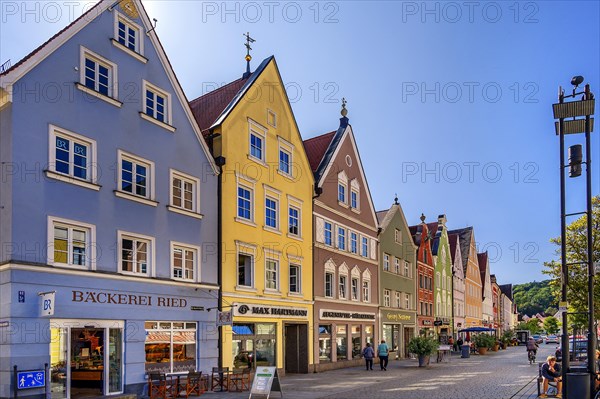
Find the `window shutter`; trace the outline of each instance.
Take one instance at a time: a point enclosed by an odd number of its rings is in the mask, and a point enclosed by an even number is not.
[[[374,260],[376,259],[376,250],[377,252],[376,241],[373,239],[371,239],[370,242],[370,258]]]
[[[315,230],[316,237],[316,241],[320,243],[324,243],[324,219],[317,217],[316,220],[316,232]]]

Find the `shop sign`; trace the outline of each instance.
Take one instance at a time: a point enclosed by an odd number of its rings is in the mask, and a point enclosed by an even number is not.
[[[377,318],[375,313],[352,312],[346,311],[332,310],[322,309],[320,312],[320,319],[343,320],[366,320],[373,321]]]
[[[441,320],[437,320],[435,321],[434,322],[434,326],[440,326],[442,325],[442,321]]]
[[[308,309],[304,308],[288,307],[240,303],[233,303],[233,316],[271,317],[275,317],[279,318],[283,317],[290,318],[302,318],[304,319],[308,317]]]
[[[41,316],[50,316],[54,315],[55,295],[55,291],[51,291],[49,292],[41,292],[37,294],[41,297],[41,305],[40,312]]]
[[[394,312],[385,312],[383,315],[384,321],[399,322],[413,322],[414,324],[414,319],[415,315],[414,314],[410,314]]]
[[[280,392],[281,398],[283,396],[276,367],[257,367],[251,388],[250,397],[254,394],[269,397],[271,392]]]
[[[430,320],[422,320],[422,325],[432,326],[430,325],[432,325],[432,321]]]
[[[122,305],[167,307],[170,308],[183,308],[187,307],[187,300],[183,298],[179,298],[153,295],[144,295],[134,294],[116,293],[104,291],[83,291],[73,290],[71,300],[77,303],[90,303]]]

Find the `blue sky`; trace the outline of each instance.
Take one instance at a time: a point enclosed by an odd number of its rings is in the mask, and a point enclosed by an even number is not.
[[[375,1],[226,2],[221,1],[144,1],[149,16],[158,20],[156,30],[189,100],[241,76],[245,69],[244,33],[249,31],[254,39],[252,67],[270,55],[275,55],[304,139],[338,128],[341,97],[347,98],[350,117],[377,211],[388,208],[397,192],[409,224],[417,224],[423,212],[429,222],[446,213],[450,229],[474,225],[479,251],[489,250],[492,271],[500,284],[546,279],[541,273],[543,262],[556,258],[550,238],[560,235],[558,150],[559,139],[555,136],[551,103],[556,102],[559,84],[569,92],[572,75],[583,75],[597,96],[600,91],[600,3],[596,1],[451,2]],[[0,0],[0,63],[10,59],[13,64],[89,8],[89,2],[27,2]],[[568,212],[585,210],[585,178],[567,180]],[[593,194],[600,194],[600,134],[592,133]],[[567,145],[583,142],[583,134],[568,138]]]

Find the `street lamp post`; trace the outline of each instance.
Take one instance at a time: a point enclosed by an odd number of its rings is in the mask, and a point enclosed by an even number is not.
[[[588,344],[587,351],[590,394],[594,392],[596,375],[595,356],[596,334],[594,316],[594,268],[592,252],[592,215],[591,140],[590,136],[593,129],[593,115],[595,103],[594,97],[590,90],[590,85],[586,84],[583,92],[576,93],[578,87],[583,81],[583,77],[576,76],[570,81],[574,87],[571,95],[565,95],[563,88],[559,87],[558,104],[553,104],[554,118],[559,120],[555,123],[555,130],[560,140],[561,230],[561,300],[563,331],[561,342],[562,354],[562,372],[564,376],[569,370],[569,352],[567,328],[567,295],[568,269],[570,265],[586,263],[588,272]],[[566,248],[566,217],[580,214],[587,214],[587,261],[567,263]],[[581,176],[581,163],[586,164],[587,207],[586,212],[567,214],[565,202],[565,167],[570,166],[569,177]],[[585,162],[583,161],[581,144],[569,147],[569,164],[565,166],[565,151],[564,134],[585,133],[586,151]],[[567,398],[568,392],[574,391],[568,387],[570,382],[567,377],[563,386],[563,398],[568,399],[578,399],[576,398]],[[567,98],[573,98],[579,95],[583,95],[580,101],[563,102]]]

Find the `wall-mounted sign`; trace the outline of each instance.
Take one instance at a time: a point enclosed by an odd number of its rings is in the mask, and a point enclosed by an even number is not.
[[[322,309],[320,312],[320,319],[339,320],[362,320],[373,321],[377,318],[375,313],[354,312],[348,311],[334,310]]]
[[[415,313],[393,312],[389,312],[385,311],[383,312],[382,313],[382,318],[384,322],[410,322],[414,323],[416,317]]]
[[[40,312],[41,316],[50,316],[54,315],[55,295],[55,290],[50,292],[42,292],[38,294],[41,299],[41,305]]]
[[[236,316],[266,317],[289,318],[308,318],[308,309],[295,307],[287,307],[264,305],[244,303],[233,303],[233,315]]]
[[[103,291],[80,291],[72,290],[72,302],[85,303],[91,303],[138,306],[178,308],[183,308],[187,307],[187,300],[184,298],[169,297],[154,295],[145,295],[118,293]]]
[[[217,311],[217,315],[216,324],[218,326],[228,325],[232,325],[233,324],[233,320],[232,311],[230,310],[228,311]]]

